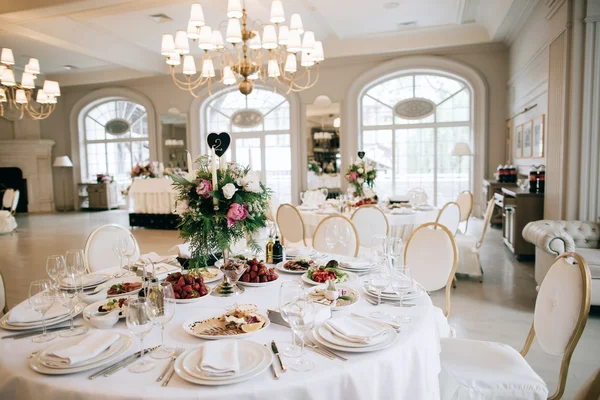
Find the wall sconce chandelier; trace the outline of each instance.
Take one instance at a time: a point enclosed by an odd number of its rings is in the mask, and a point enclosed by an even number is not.
[[[322,42],[315,40],[314,31],[304,31],[300,14],[292,14],[288,25],[282,25],[286,20],[281,0],[272,0],[270,15],[270,23],[264,24],[255,19],[250,28],[244,0],[229,0],[228,4],[227,21],[223,21],[214,30],[205,23],[201,4],[192,4],[190,18],[186,30],[178,30],[175,35],[164,34],[162,38],[161,51],[170,67],[172,79],[180,89],[187,90],[195,97],[200,97],[193,91],[206,84],[210,93],[211,82],[216,79],[226,85],[237,85],[241,94],[248,95],[253,91],[255,79],[266,85],[272,85],[275,92],[278,84],[287,88],[286,93],[303,91],[315,85],[319,77],[319,67],[324,58]],[[195,57],[190,54],[189,39],[203,51],[200,62],[201,70],[197,71]],[[178,79],[175,74],[176,66],[181,65],[185,80]],[[225,41],[220,28],[226,26]],[[220,70],[220,77],[216,77],[216,67]],[[300,69],[297,63],[300,58]],[[198,78],[193,76],[199,72]]]
[[[12,50],[8,48],[3,48],[0,54],[0,116],[4,116],[6,111],[13,110],[19,114],[18,119],[22,119],[26,113],[31,118],[37,120],[45,119],[54,111],[57,101],[57,97],[61,95],[59,84],[55,81],[45,80],[41,88],[37,89],[37,94],[34,101],[35,80],[40,73],[40,67],[39,60],[35,58],[30,58],[29,63],[25,65],[21,80],[21,83],[17,83],[15,77],[14,68],[15,62]]]

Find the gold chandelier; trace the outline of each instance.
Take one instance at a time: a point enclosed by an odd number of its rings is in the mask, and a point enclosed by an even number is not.
[[[37,89],[37,95],[34,102],[33,95],[35,88],[35,81],[40,72],[40,67],[39,60],[35,58],[30,58],[29,63],[25,65],[20,84],[16,82],[15,75],[13,67],[15,62],[12,50],[8,48],[3,48],[0,54],[0,116],[4,116],[9,110],[15,110],[18,114],[18,119],[22,119],[26,113],[33,119],[38,120],[45,119],[54,111],[57,101],[57,97],[61,95],[59,85],[57,81],[44,80],[42,88]]]
[[[257,20],[249,27],[245,3],[240,0],[229,0],[227,15],[229,19],[220,23],[217,29],[213,29],[205,23],[201,4],[192,4],[187,30],[178,30],[175,35],[164,34],[162,38],[161,54],[165,56],[174,82],[180,89],[187,90],[195,97],[200,97],[193,91],[206,84],[210,95],[211,83],[214,79],[226,85],[237,85],[243,95],[248,95],[253,91],[255,79],[266,85],[272,85],[275,92],[279,84],[287,89],[286,93],[303,91],[313,86],[318,81],[320,64],[324,59],[322,42],[316,41],[313,31],[304,31],[301,16],[297,14],[291,14],[289,25],[282,25],[286,20],[281,0],[273,0],[271,5],[270,24],[263,24]],[[200,64],[201,68],[198,75],[195,58],[190,53],[189,39],[203,51]],[[182,64],[183,80],[176,77],[176,67]],[[226,25],[225,42],[220,29]],[[219,67],[220,75],[217,79],[215,65]],[[297,65],[300,57],[300,71]]]

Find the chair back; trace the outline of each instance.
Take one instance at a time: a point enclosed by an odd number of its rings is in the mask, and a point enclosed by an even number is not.
[[[304,246],[306,246],[305,233],[305,228],[303,220],[299,211],[293,204],[283,204],[278,208],[276,218],[278,227],[281,234],[283,243],[295,243],[302,242]]]
[[[356,210],[352,215],[351,219],[355,226],[359,237],[359,245],[364,247],[371,248],[373,237],[376,235],[388,235],[389,231],[389,222],[383,211],[378,206],[372,205],[363,205]]]
[[[521,354],[526,355],[536,335],[541,348],[547,353],[553,355],[562,355],[562,359],[558,384],[554,395],[549,399],[560,399],[565,389],[569,365],[572,354],[584,330],[590,309],[591,293],[591,277],[587,263],[579,254],[568,252],[557,257],[552,264],[540,286],[535,305],[533,324]]]
[[[477,242],[476,247],[478,249],[482,246],[484,238],[492,216],[494,210],[495,204],[494,199],[490,199],[487,206],[485,213],[483,222],[483,226],[481,236],[479,241]]]
[[[131,233],[127,228],[117,224],[106,224],[95,229],[88,237],[85,244],[84,251],[86,267],[89,273],[108,268],[114,268],[119,266],[119,257],[113,251],[114,240],[127,238]],[[132,262],[136,261],[140,255],[139,247],[134,237],[135,251],[131,258]]]
[[[466,190],[461,192],[457,198],[456,202],[459,206],[460,210],[460,223],[464,223],[464,229],[463,233],[467,233],[469,218],[472,212],[473,206],[473,196],[471,192]]]
[[[0,316],[2,316],[8,312],[8,310],[6,298],[6,290],[2,274],[0,271]]]
[[[6,189],[3,195],[2,202],[2,208],[11,209],[15,192],[14,189]]]
[[[336,254],[354,257],[358,256],[359,246],[359,235],[352,221],[344,216],[338,214],[334,214],[323,219],[317,226],[314,233],[312,246],[316,250],[320,252]],[[327,245],[326,236],[327,227],[337,224],[342,229],[348,228],[350,232],[350,239],[345,247],[339,242],[334,244],[333,249]]]
[[[19,190],[15,190],[14,192],[13,199],[10,210],[11,214],[15,215],[18,204],[20,196],[20,192]]]
[[[421,225],[415,229],[407,242],[404,257],[404,264],[411,269],[413,277],[426,291],[435,291],[446,287],[446,305],[444,314],[448,316],[450,312],[450,294],[451,286],[458,264],[458,251],[453,235],[447,227],[436,222],[431,222]]]
[[[451,232],[453,236],[456,235],[460,221],[460,209],[457,203],[453,202],[447,202],[442,208],[439,212],[435,222],[439,224],[444,225]]]

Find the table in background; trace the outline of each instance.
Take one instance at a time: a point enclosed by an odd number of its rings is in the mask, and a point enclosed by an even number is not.
[[[129,215],[130,225],[160,229],[176,229],[177,221],[177,215],[174,214],[176,204],[175,203],[177,193],[172,186],[173,181],[169,178],[149,178],[145,179],[134,179],[129,190]]]

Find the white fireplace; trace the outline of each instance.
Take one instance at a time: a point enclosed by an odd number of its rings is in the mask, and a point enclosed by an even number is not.
[[[56,143],[51,140],[37,140],[0,140],[0,167],[15,167],[20,168],[23,174],[23,178],[27,180],[28,204],[28,212],[51,212],[55,211],[53,190],[52,167],[52,146]]]

